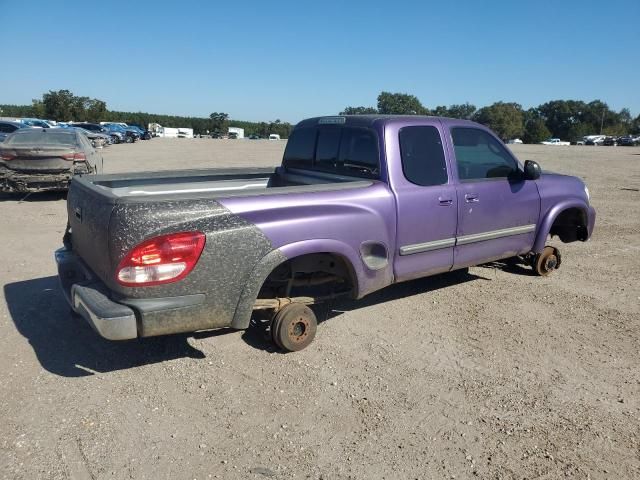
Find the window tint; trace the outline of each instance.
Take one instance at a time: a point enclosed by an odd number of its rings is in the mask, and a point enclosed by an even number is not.
[[[335,166],[338,159],[338,155],[340,144],[342,129],[329,127],[319,129],[318,137],[315,160],[320,167],[323,162],[327,166]]]
[[[474,128],[453,128],[451,133],[455,151],[458,173],[460,180],[480,180],[490,178],[505,178],[517,171],[517,164],[501,143],[488,133],[482,130]]]
[[[369,178],[378,178],[379,172],[377,139],[375,134],[371,131],[363,128],[337,127],[302,128],[294,130],[288,141],[285,151],[283,163],[285,167],[303,168],[345,175]]]
[[[340,162],[346,168],[362,166],[377,172],[378,166],[378,149],[375,135],[369,130],[353,128],[344,128],[343,133],[340,150]]]
[[[76,136],[73,132],[55,131],[58,129],[47,129],[44,131],[40,129],[21,129],[16,134],[11,137],[8,137],[4,144],[13,145],[29,144],[52,145],[59,145],[76,146]]]
[[[399,137],[403,171],[406,178],[412,183],[423,186],[441,185],[447,183],[447,173],[444,152],[441,138],[437,129],[432,126],[415,126],[413,127],[405,127],[400,130]]]
[[[311,168],[315,149],[316,128],[301,128],[293,131],[288,140],[283,159],[284,166],[294,166]]]

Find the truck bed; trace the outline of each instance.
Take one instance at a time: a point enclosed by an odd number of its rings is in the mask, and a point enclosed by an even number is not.
[[[371,185],[372,180],[320,172],[313,172],[279,167],[274,169],[215,169],[149,172],[87,176],[77,180],[78,187],[92,190],[97,195],[114,203],[122,203],[127,201],[149,199],[158,200],[169,199],[173,200],[191,198],[218,198],[234,196],[244,196],[337,190]]]

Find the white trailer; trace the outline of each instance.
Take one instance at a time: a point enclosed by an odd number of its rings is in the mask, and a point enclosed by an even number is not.
[[[194,138],[193,129],[191,128],[180,128],[164,127],[159,124],[155,123],[151,123],[149,126],[149,130],[154,136],[166,138]]]
[[[235,127],[229,127],[228,130],[228,134],[229,138],[242,139],[244,139],[244,130],[243,128]]]

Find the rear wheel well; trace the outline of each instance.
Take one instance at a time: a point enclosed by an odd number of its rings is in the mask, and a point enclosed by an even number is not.
[[[354,295],[356,287],[356,277],[350,262],[340,255],[329,253],[313,253],[291,258],[274,268],[264,282],[256,298],[261,299],[307,296],[317,298],[344,295],[348,293]]]
[[[574,207],[562,211],[555,219],[548,234],[552,236],[558,236],[563,243],[569,243],[579,240],[584,241],[588,238],[587,219],[587,215],[585,211],[580,208]]]

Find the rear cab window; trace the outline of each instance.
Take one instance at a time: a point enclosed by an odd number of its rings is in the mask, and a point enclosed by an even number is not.
[[[373,179],[378,179],[380,174],[378,143],[376,132],[367,128],[336,125],[320,125],[322,126],[304,127],[295,129],[288,140],[283,159],[283,166],[289,168],[299,168],[343,175]]]

